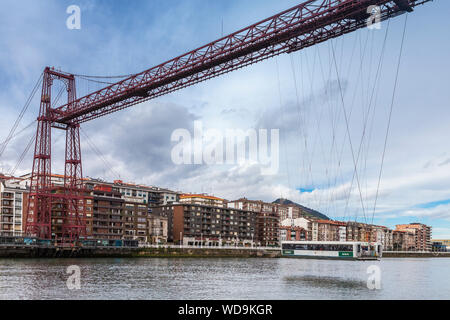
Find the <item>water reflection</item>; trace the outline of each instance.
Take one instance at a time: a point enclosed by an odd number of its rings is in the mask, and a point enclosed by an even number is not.
[[[316,288],[321,288],[332,289],[337,288],[360,289],[367,289],[367,282],[359,280],[351,279],[343,279],[338,277],[316,276],[310,275],[305,276],[287,276],[282,279],[290,283],[299,282],[303,285]]]
[[[0,260],[0,299],[184,299],[223,299],[228,300],[245,299],[450,299],[450,279],[447,275],[450,265],[450,259],[445,258],[423,259],[384,259],[380,262],[357,262],[325,260],[279,259],[195,259],[171,259],[140,258],[136,259],[4,259]],[[377,265],[381,268],[382,284],[381,290],[368,290],[367,285],[367,268],[373,264]],[[81,270],[81,290],[69,290],[66,285],[67,277],[66,270],[69,265],[78,265]]]

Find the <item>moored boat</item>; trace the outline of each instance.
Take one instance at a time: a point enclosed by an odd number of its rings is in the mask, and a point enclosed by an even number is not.
[[[283,257],[307,258],[320,259],[358,260],[380,260],[382,256],[382,247],[381,243],[358,242],[320,241],[283,241],[281,247]]]

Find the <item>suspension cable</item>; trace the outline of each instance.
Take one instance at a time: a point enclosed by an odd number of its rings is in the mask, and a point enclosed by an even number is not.
[[[25,149],[20,156],[18,161],[14,167],[10,172],[9,174],[10,176],[14,176],[15,173],[27,155],[32,145],[36,138],[36,134],[33,134],[27,145]]]
[[[98,76],[88,75],[74,74],[74,76],[85,78],[103,79],[113,79],[122,78],[126,78],[136,75],[134,74],[123,75],[111,76]]]
[[[387,147],[388,139],[390,131],[392,117],[395,100],[396,92],[398,84],[399,73],[400,69],[402,56],[403,54],[404,42],[406,33],[408,17],[408,14],[406,14],[405,19],[402,37],[401,45],[398,60],[394,85],[389,115],[388,119],[388,123],[386,133],[383,152],[378,181],[376,194],[372,216],[372,224],[373,222],[376,208],[379,194],[379,190],[381,181],[385,158],[385,155]]]
[[[34,125],[37,121],[38,120],[34,120],[22,129],[16,133],[10,138],[9,142],[10,142],[17,138],[22,133]],[[4,142],[0,143],[0,144],[4,145],[2,144],[6,143],[6,139]]]
[[[359,177],[357,170],[357,165],[355,157],[355,154],[351,137],[348,115],[345,107],[345,103],[342,85],[341,82],[336,60],[334,47],[335,46],[331,45],[332,51],[332,55],[335,67],[340,92],[342,107],[344,115],[347,133],[349,140],[350,147],[354,166],[355,173],[359,191],[361,204],[362,209],[365,221],[367,222],[367,219],[365,213],[364,201],[363,201],[361,188],[360,184]]]
[[[371,111],[374,106],[373,101],[377,84],[380,78],[381,70],[382,70],[386,45],[390,27],[390,20],[389,18],[384,38],[382,48],[376,71],[373,88],[370,96],[368,108],[367,115],[364,115],[363,124],[363,131],[360,142],[356,159],[356,168],[360,162],[361,153],[364,141],[366,137],[367,133],[367,128],[370,115]],[[356,174],[357,174],[357,169],[354,170],[350,186],[350,190],[352,189]],[[369,95],[370,85],[368,85],[368,93]]]
[[[82,134],[83,134],[87,141],[89,146],[93,152],[97,154],[97,155],[104,163],[107,168],[115,175],[120,178],[120,174],[119,174],[114,170],[112,165],[109,162],[103,155],[99,149],[96,146],[83,129],[84,128],[80,127],[80,130]]]
[[[19,124],[31,103],[32,100],[41,82],[43,77],[43,73],[42,72],[32,91],[18,117],[14,123],[7,137],[0,148],[0,158],[1,158],[8,144],[13,136]]]
[[[91,82],[101,84],[111,85],[115,83],[110,82],[95,80],[91,80],[93,79],[81,76],[78,76],[79,79],[81,79]]]

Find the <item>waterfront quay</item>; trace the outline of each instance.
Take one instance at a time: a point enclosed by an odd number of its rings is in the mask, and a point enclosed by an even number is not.
[[[166,258],[205,258],[209,257],[214,258],[276,258],[281,257],[281,249],[274,247],[260,247],[256,248],[238,247],[203,247],[166,245],[162,246],[150,245],[143,247],[117,247],[113,246],[91,247],[83,247],[81,246],[73,247],[49,245],[13,245],[0,245],[0,258],[96,258],[117,257],[136,258],[143,257]]]
[[[383,252],[383,257],[386,258],[450,258],[450,252],[439,252],[419,251],[387,251]]]
[[[71,246],[47,245],[0,244],[0,258],[115,258],[140,258],[235,258],[282,258],[281,249],[277,247],[205,247],[191,246],[169,245],[149,245],[138,247],[96,246]],[[450,258],[450,252],[405,251],[383,251],[383,258]]]

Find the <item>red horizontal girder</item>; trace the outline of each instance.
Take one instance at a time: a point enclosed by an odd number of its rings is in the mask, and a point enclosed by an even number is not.
[[[293,52],[365,27],[369,16],[367,12],[369,6],[376,5],[381,9],[381,21],[396,16],[430,0],[310,0],[274,16],[164,63],[85,96],[51,111],[52,121],[61,124],[76,124],[85,122],[203,81],[283,53]]]

